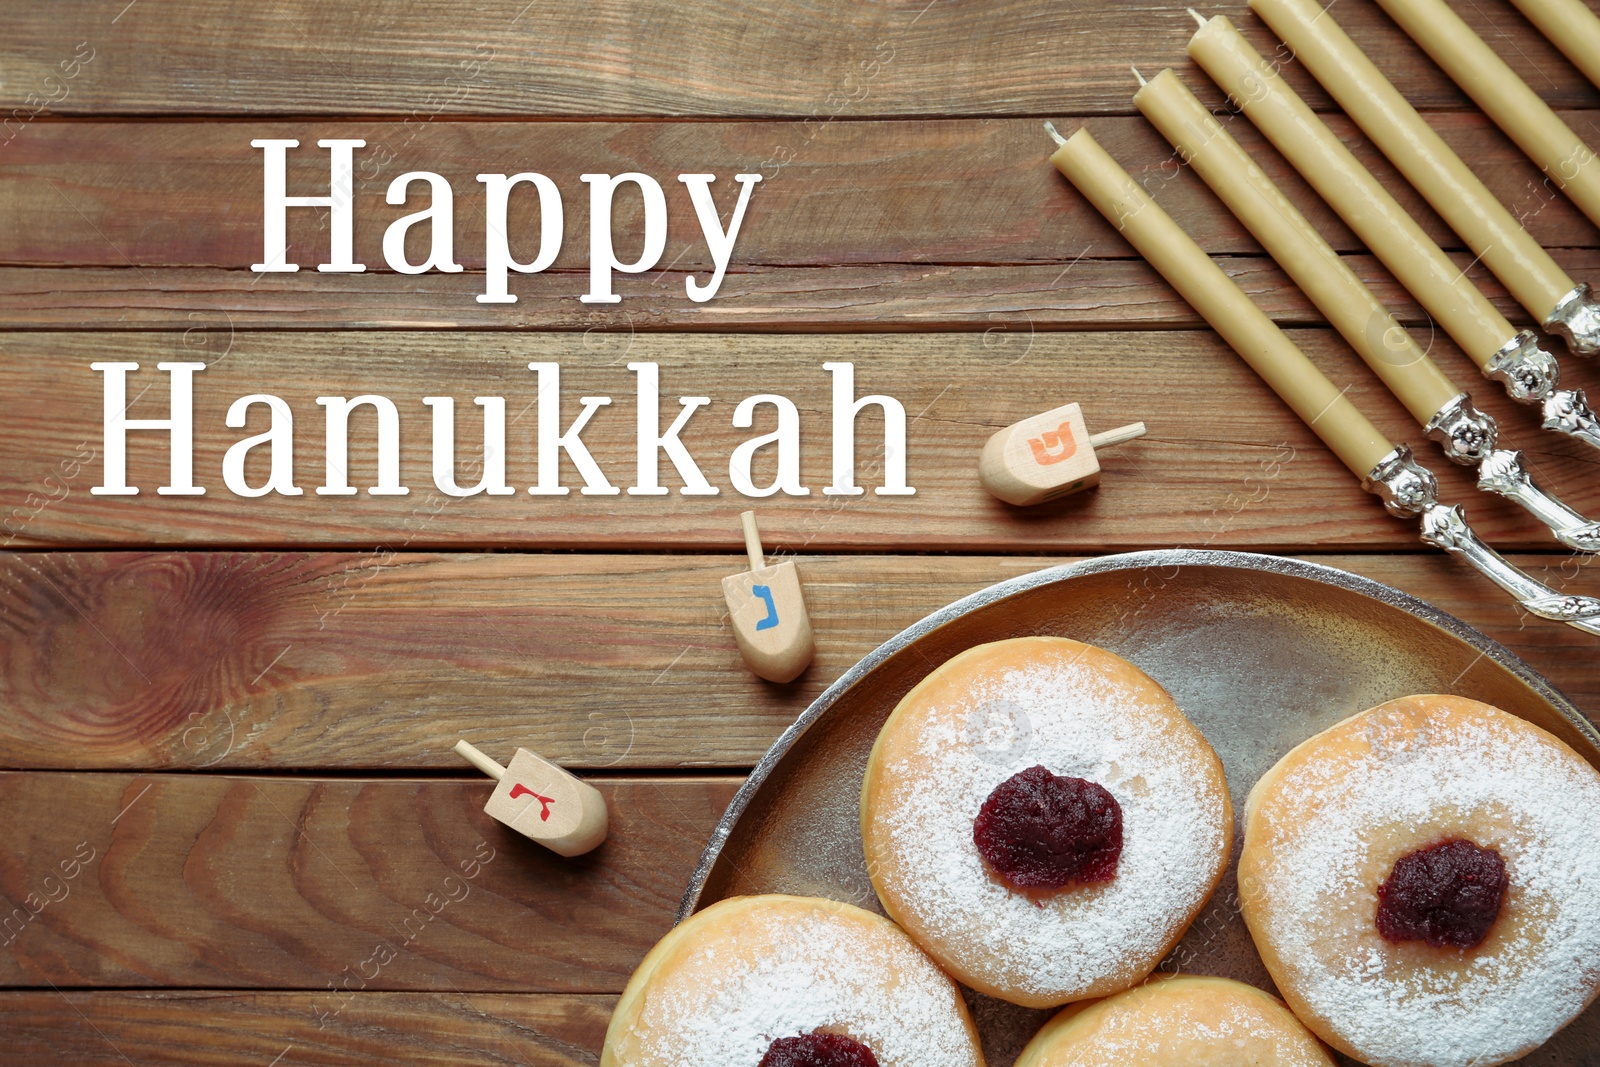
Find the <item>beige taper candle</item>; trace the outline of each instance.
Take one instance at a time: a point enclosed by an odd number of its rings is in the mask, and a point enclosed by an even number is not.
[[[1488,368],[1499,350],[1514,339],[1517,331],[1289,86],[1224,16],[1205,20],[1187,45],[1188,52],[1220,86],[1480,368]]]
[[[1377,0],[1390,15],[1412,37],[1513,141],[1569,196],[1590,219],[1600,224],[1600,160],[1575,132],[1442,0]]]
[[[1543,323],[1576,284],[1415,110],[1316,0],[1250,0],[1250,4],[1376,145],[1449,224],[1537,322]]]
[[[1387,385],[1423,427],[1461,391],[1420,348],[1334,250],[1170,68],[1143,85],[1133,98],[1137,108],[1151,121]]]
[[[1365,478],[1394,447],[1367,419],[1132,178],[1101,147],[1086,130],[1079,129],[1052,155],[1051,161],[1283,399],[1358,477]]]
[[[1582,0],[1512,0],[1516,7],[1596,85],[1600,87],[1600,20]]]

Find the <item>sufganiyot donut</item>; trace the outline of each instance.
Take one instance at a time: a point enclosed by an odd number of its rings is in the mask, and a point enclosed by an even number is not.
[[[808,897],[765,895],[725,899],[688,918],[659,942],[632,976],[611,1018],[601,1058],[602,1067],[784,1067],[795,1062],[839,1067],[985,1067],[977,1034],[957,986],[900,930],[884,918],[848,904]]]
[[[1156,978],[1112,997],[1070,1005],[1052,1018],[1023,1051],[1015,1067],[1334,1067],[1334,1060],[1319,1040],[1275,997],[1244,983],[1219,977],[1177,976]]]
[[[1523,1056],[1543,1043],[1591,1003],[1600,989],[1600,774],[1558,738],[1522,719],[1476,700],[1421,694],[1390,701],[1346,720],[1294,748],[1256,784],[1248,799],[1239,877],[1242,913],[1277,987],[1298,1016],[1330,1045],[1374,1067],[1487,1067]]]
[[[981,992],[1030,1007],[1048,1007],[1123,990],[1146,976],[1181,937],[1218,884],[1231,853],[1233,818],[1222,766],[1210,745],[1162,687],[1132,664],[1104,649],[1060,637],[1025,637],[978,646],[943,663],[901,700],[884,725],[870,756],[862,793],[862,834],[869,875],[886,911],[949,973]]]

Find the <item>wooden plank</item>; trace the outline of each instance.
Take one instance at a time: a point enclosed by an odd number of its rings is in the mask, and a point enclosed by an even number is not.
[[[742,667],[724,616],[718,581],[744,564],[734,556],[515,555],[459,556],[304,553],[55,553],[0,556],[0,752],[0,767],[202,769],[334,768],[463,770],[450,746],[463,735],[503,761],[519,745],[578,768],[748,767],[824,688],[878,644],[945,604],[998,581],[1064,561],[1060,557],[806,556],[798,560],[818,638],[818,659],[797,682],[782,687],[761,682]],[[1528,619],[1499,591],[1438,552],[1398,555],[1315,557],[1408,591],[1478,626],[1513,649],[1587,710],[1600,713],[1600,662],[1589,653],[1592,641],[1574,629]],[[1575,560],[1549,555],[1516,558],[1558,587],[1594,590]]]
[[[522,0],[461,6],[419,5],[398,11],[370,0],[333,5],[297,0],[243,7],[221,1],[146,0],[126,6],[75,0],[46,6],[7,4],[0,34],[0,62],[8,71],[0,103],[29,113],[42,102],[58,113],[330,114],[378,113],[427,119],[442,114],[795,116],[1060,113],[1128,110],[1128,68],[1186,64],[1182,48],[1193,27],[1180,0],[1141,4],[1137,9],[1028,0],[974,6],[913,0],[892,4],[811,3],[791,6],[780,19],[754,0],[637,3],[605,0],[579,8],[530,7]],[[1490,35],[1510,63],[1562,107],[1596,101],[1594,89],[1503,0],[1460,4],[1463,17]],[[1460,107],[1464,98],[1375,7],[1365,4],[1340,7],[1339,20],[1420,107]],[[1277,41],[1240,6],[1227,10],[1269,54]]]
[[[470,271],[483,269],[485,221],[478,173],[535,170],[550,176],[562,192],[566,236],[552,274],[512,278],[512,293],[560,301],[579,315],[585,280],[558,272],[588,270],[588,191],[579,174],[643,171],[666,186],[669,229],[660,269],[646,276],[647,292],[669,290],[682,301],[685,274],[705,271],[711,257],[679,173],[717,173],[718,203],[731,210],[734,173],[761,172],[732,258],[734,267],[1061,264],[1085,254],[1099,259],[1134,255],[1120,235],[1045,162],[1051,145],[1037,119],[842,121],[815,128],[791,122],[436,122],[414,130],[392,123],[281,123],[59,122],[33,126],[0,153],[0,262],[23,265],[220,267],[239,272],[252,288],[283,281],[283,276],[256,277],[247,268],[261,259],[262,155],[249,142],[260,137],[299,138],[303,147],[291,153],[290,191],[298,195],[326,194],[329,156],[313,138],[356,137],[369,143],[357,156],[355,252],[371,274],[387,272],[381,242],[390,222],[419,209],[428,196],[420,185],[409,205],[384,202],[390,181],[409,170],[436,170],[454,189],[456,258]],[[1497,129],[1476,113],[1433,113],[1429,118],[1543,244],[1564,247],[1600,247],[1600,232],[1560,194],[1544,186],[1538,169]],[[1259,247],[1141,116],[1087,119],[1095,134],[1211,252],[1257,254]],[[1243,117],[1234,115],[1227,125],[1341,251],[1363,246]],[[1461,242],[1342,116],[1332,116],[1332,125],[1439,242],[1456,249]],[[308,273],[327,256],[326,211],[301,208],[288,211],[292,257]],[[537,198],[527,190],[513,199],[506,230],[522,259],[533,259],[538,235]],[[638,249],[642,200],[626,191],[617,196],[613,232],[627,257]],[[305,284],[320,282],[335,291],[397,281],[311,273]],[[1577,130],[1600,131],[1600,111],[1567,112]],[[410,260],[426,260],[425,227],[411,233]],[[445,275],[408,280],[437,288]],[[148,286],[152,280],[131,274],[126,287]]]
[[[479,547],[733,549],[739,544],[738,512],[753,504],[729,482],[728,461],[738,444],[769,429],[770,406],[747,431],[732,427],[733,406],[746,396],[775,393],[792,398],[802,416],[800,480],[810,495],[762,498],[763,526],[774,548],[807,551],[904,549],[911,529],[919,550],[1091,552],[1203,542],[1220,547],[1387,550],[1416,548],[1415,529],[1388,516],[1235,355],[1209,333],[1171,332],[843,335],[283,333],[232,332],[214,317],[181,334],[12,333],[0,350],[0,453],[9,457],[0,479],[0,546],[339,545],[362,550]],[[535,360],[561,363],[565,429],[581,396],[614,396],[583,432],[587,446],[617,489],[636,485],[636,360],[660,364],[663,412],[682,394],[710,397],[681,437],[719,496],[531,495],[523,490],[535,481]],[[1107,452],[1098,491],[1023,511],[988,498],[974,477],[978,450],[993,430],[1068,400],[1082,401],[1091,429],[1144,419],[1151,436]],[[113,357],[142,364],[130,381],[130,418],[164,418],[171,412],[159,361],[180,358],[210,363],[196,378],[194,463],[205,497],[156,495],[169,476],[165,435],[133,431],[127,473],[139,496],[91,495],[101,478],[103,383],[89,364]],[[890,393],[906,410],[909,496],[831,495],[831,380],[825,362],[856,363],[856,395]],[[320,496],[324,473],[322,395],[353,397],[371,392],[392,397],[400,414],[402,496]],[[422,397],[457,397],[462,479],[482,440],[475,396],[507,397],[509,496],[453,498],[431,486],[431,424]],[[225,448],[266,428],[261,407],[243,430],[224,426],[232,401],[265,391],[283,397],[295,417],[297,496],[238,497],[221,484]],[[1514,406],[1436,336],[1433,353],[1506,427],[1506,439],[1526,447],[1540,474],[1581,511],[1600,512],[1593,460],[1579,443],[1536,430],[1536,411]],[[1506,502],[1477,493],[1467,472],[1434,460],[1448,499],[1466,501],[1483,533],[1504,550],[1549,548],[1548,534]],[[1297,331],[1296,338],[1396,438],[1418,439],[1416,426],[1326,330]],[[352,422],[348,476],[364,489],[376,479],[376,440],[370,408]],[[858,480],[879,487],[884,445],[876,408],[863,413],[856,436]],[[1269,492],[1244,509],[1233,503],[1255,490],[1264,471],[1277,472]],[[1571,384],[1595,386],[1594,369],[1568,360]],[[773,478],[770,455],[755,465],[758,485]],[[265,482],[264,455],[252,459],[251,485]],[[678,485],[671,463],[663,460],[663,486]]]
[[[216,268],[0,267],[0,329],[188,329],[197,325],[230,323],[240,329],[475,329],[628,330],[633,321],[657,329],[721,332],[791,332],[1035,329],[1197,328],[1205,323],[1142,259],[1085,258],[1065,264],[781,266],[729,270],[715,300],[698,304],[657,276],[618,279],[619,305],[580,304],[570,298],[585,282],[564,271],[514,305],[478,304],[483,276],[469,273],[408,276],[385,272],[351,275],[304,273],[259,276]],[[1275,321],[1286,327],[1324,324],[1324,318],[1272,261],[1262,256],[1217,256],[1220,265]],[[1345,260],[1406,325],[1425,326],[1428,317],[1373,256],[1346,253]],[[1512,321],[1526,323],[1529,317],[1468,252],[1451,255]],[[1554,257],[1576,278],[1600,278],[1600,249],[1554,249]]]
[[[84,1067],[204,1067],[236,1067],[240,1063],[299,1065],[362,1067],[381,1061],[396,1061],[421,1067],[502,1067],[510,1062],[535,1067],[591,1067],[596,1062],[615,997],[548,994],[354,993],[334,1015],[327,996],[301,992],[111,991],[0,992],[0,1013],[7,1021],[7,1040],[0,1048],[0,1064],[72,1063]]]
[[[596,852],[569,861],[535,845],[483,814],[487,779],[379,780],[13,772],[0,775],[10,846],[0,858],[0,892],[6,899],[8,951],[0,959],[0,984],[11,986],[161,986],[304,989],[317,992],[321,1011],[333,1012],[344,993],[365,990],[616,993],[644,954],[669,927],[689,872],[738,783],[738,778],[612,779],[601,783],[613,816],[610,837]]]

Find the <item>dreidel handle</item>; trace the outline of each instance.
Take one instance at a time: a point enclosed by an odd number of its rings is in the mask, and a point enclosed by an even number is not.
[[[1140,421],[1110,430],[1090,435],[1089,440],[1090,447],[1096,450],[1144,436],[1147,431],[1144,423]]]
[[[454,747],[454,751],[463,757],[484,773],[497,781],[503,778],[507,769],[495,761],[480,750],[462,738]]]
[[[764,553],[754,511],[746,511],[741,513],[740,518],[751,571],[760,571],[766,567]]]

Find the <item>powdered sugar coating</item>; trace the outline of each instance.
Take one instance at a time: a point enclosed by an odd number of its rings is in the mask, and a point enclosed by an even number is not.
[[[907,699],[889,725],[897,743],[887,746],[866,817],[870,856],[882,857],[873,878],[888,910],[939,960],[965,981],[1005,998],[1040,1007],[1130,986],[1155,966],[1207,898],[1225,866],[1232,827],[1220,767],[1205,742],[1155,683],[1104,650],[1060,639],[1023,639],[1032,642],[1022,655],[1009,655],[1003,641],[953,664],[961,683]],[[973,818],[998,783],[1033,765],[1103,785],[1123,808],[1124,845],[1114,880],[1046,895],[1017,893],[987,869],[972,840]]]
[[[1330,1055],[1287,1009],[1270,996],[1241,983],[1215,978],[1179,978],[1152,982],[1103,1001],[1055,1032],[1044,1031],[1019,1062],[1019,1067],[1192,1067],[1198,1064],[1248,1064],[1252,1067],[1334,1067]]]
[[[1177,1033],[1169,1022],[1165,1028],[1151,1018],[1132,1013],[1116,1017],[1101,1027],[1092,1046],[1051,1059],[1052,1067],[1097,1067],[1107,1061],[1151,1067],[1165,1067],[1175,1055],[1191,1053],[1195,1047],[1242,1054],[1273,1055],[1277,1063],[1301,1063],[1325,1067],[1328,1058],[1301,1050],[1283,1048],[1282,1021],[1267,1018],[1256,1006],[1238,1001],[1218,1010],[1215,1016],[1204,1021],[1184,1019]]]
[[[608,1034],[608,1043],[621,1050],[614,1061],[624,1067],[757,1067],[773,1040],[823,1029],[848,1035],[868,1046],[882,1067],[984,1067],[956,986],[904,934],[883,919],[842,903],[791,897],[764,897],[724,902],[739,906],[717,922],[714,908],[695,917],[693,937],[649,976],[637,1014],[625,1033]]]
[[[1583,1010],[1600,980],[1600,775],[1553,738],[1494,708],[1455,698],[1414,697],[1373,708],[1307,744],[1316,758],[1286,759],[1284,772],[1264,779],[1240,874],[1256,883],[1245,910],[1280,987],[1308,1022],[1323,1020],[1328,1038],[1375,1067],[1482,1067],[1532,1051]],[[1415,943],[1388,945],[1375,931],[1376,885],[1400,855],[1455,835],[1500,851],[1511,882],[1501,914],[1485,943],[1476,950],[1435,949]],[[1256,811],[1268,815],[1257,846]]]

